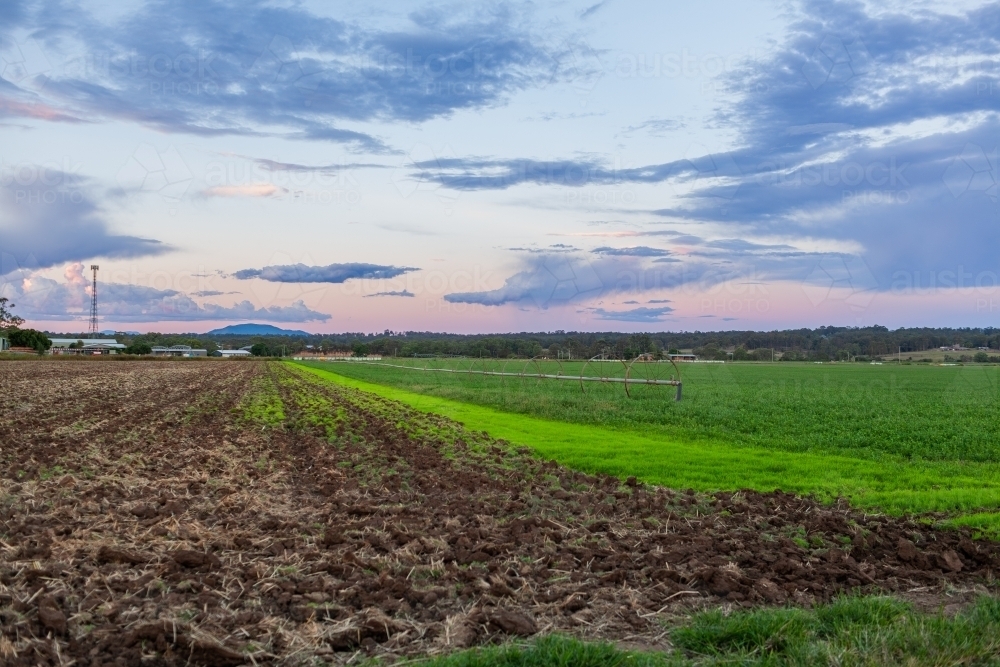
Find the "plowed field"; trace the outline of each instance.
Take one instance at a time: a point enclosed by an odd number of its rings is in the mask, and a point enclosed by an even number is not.
[[[962,532],[935,530],[928,523],[854,512],[844,505],[827,506],[780,493],[696,494],[574,472],[447,420],[333,384],[276,362],[80,362],[18,361],[0,365],[0,663],[14,665],[221,665],[343,662],[360,654],[390,656],[437,653],[508,637],[558,632],[657,646],[664,638],[663,621],[693,608],[817,602],[851,589],[894,591],[936,603],[991,586],[1000,548]]]

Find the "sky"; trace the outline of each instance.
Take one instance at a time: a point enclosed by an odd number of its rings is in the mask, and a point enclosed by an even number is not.
[[[461,3],[191,2],[14,2],[0,3],[0,293],[31,326],[52,331],[85,332],[89,322],[92,266],[97,264],[100,329],[198,333],[231,323],[258,322],[315,332],[447,331],[451,332],[757,330],[826,326],[996,326],[1000,312],[998,157],[1000,139],[1000,3],[800,1]]]

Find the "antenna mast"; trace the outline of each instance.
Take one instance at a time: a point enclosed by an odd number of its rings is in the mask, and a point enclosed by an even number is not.
[[[99,334],[98,327],[97,287],[97,274],[99,266],[95,264],[90,267],[93,273],[92,293],[92,297],[90,321],[90,327],[89,332],[92,337],[97,338]]]

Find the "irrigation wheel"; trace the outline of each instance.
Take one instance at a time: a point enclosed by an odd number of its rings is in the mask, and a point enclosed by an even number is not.
[[[514,381],[519,379],[513,376],[508,376],[507,373],[516,373],[518,368],[520,368],[519,360],[513,358],[509,358],[504,360],[500,368],[501,375],[500,378],[502,386],[506,389],[515,387],[520,383]]]
[[[542,378],[538,377],[542,372],[541,368],[538,362],[538,358],[530,358],[520,367],[520,383],[522,388],[526,388],[536,386],[542,382]]]
[[[674,392],[675,387],[658,383],[665,381],[680,381],[680,370],[672,359],[657,361],[646,355],[641,355],[628,364],[626,377],[628,381],[625,385],[627,395],[632,398],[648,395],[655,392],[665,391]]]
[[[446,367],[453,371],[453,374],[459,382],[466,385],[471,385],[476,381],[472,373],[475,359],[468,357],[460,357],[456,359],[450,360]]]
[[[588,385],[597,385],[618,384],[617,380],[623,379],[627,376],[628,366],[624,361],[619,359],[609,359],[602,356],[595,356],[586,362],[581,369],[580,378],[580,384],[583,392],[593,391],[593,387],[588,390]],[[588,380],[584,378],[597,378],[597,380]]]
[[[501,365],[496,359],[490,358],[477,358],[471,363],[470,372],[476,383],[481,386],[489,386],[495,382],[499,383],[502,378],[491,374],[501,372]]]
[[[548,357],[535,357],[540,374],[545,375],[562,377],[566,377],[566,371],[561,360],[557,359],[552,359]]]
[[[427,380],[429,384],[441,385],[442,381],[442,374],[441,370],[445,367],[445,362],[442,358],[436,357],[432,357],[427,360],[425,368],[428,376]]]

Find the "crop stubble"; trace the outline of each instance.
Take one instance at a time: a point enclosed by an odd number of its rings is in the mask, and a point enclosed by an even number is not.
[[[277,363],[236,362],[90,363],[9,362],[0,369],[0,658],[4,664],[295,664],[315,658],[339,663],[361,652],[389,656],[434,653],[502,638],[554,631],[656,646],[663,640],[663,620],[703,606],[816,602],[851,589],[888,590],[947,601],[944,593],[989,589],[1000,548],[959,531],[937,531],[920,522],[860,513],[779,493],[693,494],[576,473],[437,416],[329,383]],[[253,395],[280,398],[282,411],[249,411]]]

